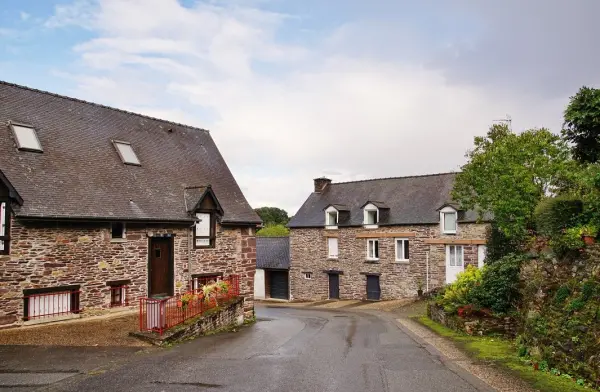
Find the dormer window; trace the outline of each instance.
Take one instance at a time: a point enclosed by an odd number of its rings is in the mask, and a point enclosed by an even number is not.
[[[132,147],[130,143],[122,141],[112,141],[115,147],[119,156],[124,164],[132,165],[141,166],[140,162]]]
[[[34,128],[30,126],[22,124],[12,123],[11,122],[10,126],[17,143],[18,149],[24,151],[43,152],[41,145]]]
[[[363,223],[366,228],[377,228],[379,221],[379,211],[378,207],[371,203],[369,203],[363,207],[364,214],[364,218]]]
[[[196,213],[196,221],[194,231],[194,248],[212,248],[215,246],[216,230],[216,219],[214,213],[203,212],[201,213]]]
[[[10,246],[10,205],[8,200],[0,200],[0,255],[5,254],[9,254]]]
[[[337,229],[338,224],[339,220],[339,212],[335,207],[331,206],[325,210],[325,224],[326,228],[333,229]]]
[[[440,209],[440,220],[441,232],[444,234],[457,234],[457,224],[458,216],[457,210],[449,206]]]

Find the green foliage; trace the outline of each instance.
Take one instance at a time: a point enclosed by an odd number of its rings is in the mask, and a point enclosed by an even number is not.
[[[462,172],[458,173],[453,192],[453,198],[465,208],[477,210],[482,217],[485,212],[491,212],[500,230],[510,238],[524,238],[527,234],[527,228],[531,222],[534,209],[543,196],[560,185],[572,165],[566,143],[547,129],[532,129],[519,134],[512,133],[506,125],[493,125],[485,137],[475,137],[475,148],[467,153],[468,162],[462,168]]]
[[[562,195],[552,198],[544,198],[536,207],[534,213],[534,220],[537,233],[549,237],[555,236],[561,234],[565,229],[576,226],[582,223],[583,203],[580,198],[567,195]]]
[[[289,236],[289,229],[283,225],[269,225],[257,231],[256,235],[260,237],[282,237]]]
[[[581,162],[588,163],[592,163],[597,162],[600,158],[600,89],[590,88],[583,86],[576,95],[570,98],[570,102],[564,113],[563,137],[573,144],[572,149],[574,158]]]
[[[569,191],[578,195],[581,197],[584,203],[584,222],[588,222],[596,227],[600,227],[600,163],[597,163],[579,167],[578,170],[573,171],[572,178],[572,182],[570,186]]]
[[[486,255],[486,264],[492,264],[501,259],[506,255],[511,254],[517,254],[522,252],[523,244],[518,240],[507,236],[498,228],[496,224],[492,222],[491,227],[487,230],[486,235],[487,252]]]
[[[474,287],[473,291],[471,295],[475,302],[481,307],[490,309],[496,313],[506,313],[515,307],[520,297],[519,290],[519,274],[522,261],[522,257],[514,254],[503,257],[494,263],[485,265],[482,270],[481,277],[481,284]]]
[[[585,281],[582,287],[582,300],[586,301],[590,300],[593,296],[595,296],[598,291],[598,283],[594,281]]]
[[[557,291],[554,298],[554,302],[557,304],[562,304],[568,298],[571,293],[571,292],[570,288],[566,285],[562,285]]]
[[[565,230],[563,234],[556,235],[551,239],[549,243],[553,250],[555,254],[561,257],[571,254],[573,254],[584,247],[584,243],[581,236],[581,227],[573,227]]]
[[[573,311],[577,311],[583,309],[583,308],[585,305],[585,301],[584,301],[580,298],[576,298],[570,302],[568,306],[568,310]]]
[[[289,221],[288,213],[284,210],[276,207],[261,207],[254,210],[259,215],[263,222],[264,226],[281,225],[285,226]]]
[[[473,289],[477,286],[481,284],[481,280],[482,274],[481,270],[473,266],[469,265],[464,272],[459,273],[455,282],[447,286],[443,294],[438,296],[437,303],[442,306],[447,313],[455,313],[459,307],[471,304],[474,302]]]

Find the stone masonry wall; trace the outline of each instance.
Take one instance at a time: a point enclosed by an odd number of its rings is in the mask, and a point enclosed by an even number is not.
[[[441,235],[439,225],[402,226],[386,226],[375,229],[365,229],[361,227],[342,228],[335,230],[316,228],[290,229],[290,287],[293,300],[322,300],[328,298],[328,274],[322,271],[331,270],[344,271],[340,278],[340,299],[366,299],[366,273],[380,274],[381,299],[390,299],[410,297],[417,294],[418,282],[422,280],[424,291],[426,287],[426,252],[429,252],[429,289],[445,285],[446,256],[444,244],[425,244],[425,239],[485,239],[486,224],[459,224],[457,235]],[[409,237],[409,249],[410,259],[408,263],[395,261],[395,238],[379,238],[379,261],[375,263],[366,261],[367,238],[356,238],[357,234],[390,233],[392,232],[415,233],[415,237]],[[338,233],[338,251],[339,255],[337,259],[328,259],[327,238],[325,234]],[[465,266],[471,264],[477,266],[477,245],[463,245]],[[309,280],[304,278],[304,272],[312,272],[313,278]]]
[[[191,229],[186,225],[127,224],[127,239],[122,242],[110,242],[110,223],[44,223],[22,222],[13,219],[11,227],[11,251],[9,256],[0,255],[0,325],[22,322],[23,314],[23,289],[48,288],[69,285],[81,285],[80,306],[87,312],[94,309],[110,307],[110,293],[107,281],[129,279],[128,301],[135,306],[138,298],[147,296],[149,237],[169,235],[174,237],[174,289],[176,294],[188,290],[191,273],[205,272],[221,272],[225,275],[240,274],[240,290],[246,301],[246,312],[250,314],[253,306],[252,293],[255,259],[255,240],[252,232],[245,228],[218,227],[215,249],[196,250],[189,248]],[[192,266],[187,262],[191,254]]]

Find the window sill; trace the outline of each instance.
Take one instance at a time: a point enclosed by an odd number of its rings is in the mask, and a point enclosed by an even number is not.
[[[362,226],[366,229],[377,229],[378,227],[378,225],[376,224],[365,224]]]
[[[333,260],[337,261],[338,259],[338,257],[328,257],[327,260]]]
[[[123,243],[127,242],[127,239],[119,238],[112,239],[112,237],[110,241],[112,243]]]
[[[395,259],[394,264],[403,264],[405,265],[410,264],[410,260],[396,260]]]
[[[373,264],[378,264],[380,260],[378,259],[368,259],[364,261],[366,262],[364,263]]]
[[[441,233],[444,235],[456,235],[456,231],[445,231]]]
[[[338,228],[338,226],[325,226],[325,229],[328,230],[337,230]]]

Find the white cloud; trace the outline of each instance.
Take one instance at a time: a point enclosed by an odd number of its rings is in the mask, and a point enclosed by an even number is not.
[[[283,43],[277,35],[293,17],[242,5],[238,2],[202,3],[186,8],[174,0],[101,0],[96,3],[78,1],[70,5],[59,6],[45,25],[52,27],[79,25],[93,30],[97,37],[78,44],[74,49],[80,56],[83,65],[72,78],[78,83],[75,94],[86,98],[209,129],[248,199],[256,207],[267,204],[283,207],[293,214],[312,190],[312,179],[326,173],[336,180],[391,176],[456,170],[462,162],[465,150],[471,146],[473,135],[485,133],[492,119],[512,114],[515,129],[545,125],[558,127],[564,100],[546,100],[502,88],[492,89],[466,84],[449,84],[442,69],[424,68],[419,58],[424,49],[405,37],[399,37],[397,45],[404,45],[411,57],[362,56],[358,46],[386,38],[390,43],[389,30],[382,37],[372,32],[363,43],[356,40],[365,24],[345,24],[314,46]]]
[[[19,14],[20,18],[22,21],[26,21],[30,19],[31,16],[32,15],[26,12],[22,11]]]

